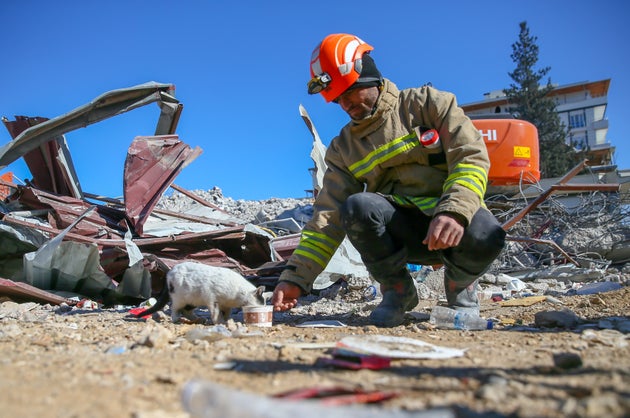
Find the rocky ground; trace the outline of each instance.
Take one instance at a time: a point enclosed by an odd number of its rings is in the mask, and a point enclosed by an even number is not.
[[[0,402],[3,417],[45,416],[50,417],[189,417],[182,402],[182,392],[187,383],[195,379],[220,384],[220,399],[227,399],[241,392],[258,396],[246,404],[234,403],[243,415],[234,415],[215,406],[209,417],[274,417],[266,404],[256,402],[298,388],[339,386],[355,390],[393,392],[396,396],[375,405],[384,417],[400,409],[410,416],[453,417],[622,417],[630,415],[630,361],[628,304],[630,288],[596,294],[552,297],[529,306],[505,306],[487,299],[482,305],[482,316],[496,320],[493,330],[471,331],[436,329],[427,321],[430,308],[439,301],[424,299],[402,326],[381,330],[368,324],[366,317],[379,300],[366,301],[341,291],[331,297],[309,296],[291,313],[275,313],[272,328],[244,327],[241,313],[235,311],[225,329],[199,324],[173,324],[163,312],[147,320],[130,317],[126,308],[104,310],[46,306],[6,301],[0,305]],[[404,337],[440,346],[465,350],[464,356],[444,359],[393,359],[389,368],[378,370],[354,370],[334,368],[316,363],[319,358],[330,358],[329,349],[345,337],[352,336],[366,340],[376,335]],[[306,321],[337,320],[346,325],[332,328],[315,328],[298,326]],[[308,406],[291,406],[295,417]],[[331,406],[330,415],[337,416],[341,409]]]
[[[368,325],[367,316],[380,300],[369,292],[371,282],[359,279],[340,282],[302,300],[297,308],[287,313],[274,313],[273,326],[261,328],[244,325],[241,311],[235,310],[226,326],[170,322],[168,311],[143,320],[130,316],[128,306],[105,309],[87,303],[81,307],[51,306],[0,299],[0,417],[189,417],[189,408],[205,408],[207,417],[262,418],[329,416],[362,417],[630,417],[630,314],[630,266],[607,270],[603,287],[586,293],[588,277],[574,283],[563,273],[552,273],[550,278],[511,291],[499,274],[485,277],[482,286],[486,290],[480,315],[493,321],[493,330],[467,331],[434,328],[428,321],[431,308],[441,302],[440,271],[415,273],[421,302],[400,326],[384,330]],[[392,336],[405,352],[393,357],[389,367],[377,370],[333,368],[320,359],[332,359],[331,348],[351,337],[363,348],[376,336]],[[326,388],[334,386],[350,391],[374,392],[387,398],[368,407],[316,406],[310,401],[290,402],[274,398],[293,389]],[[219,192],[204,196],[243,218],[271,218],[303,201],[272,200],[255,205],[223,198]],[[458,350],[458,357],[432,359],[418,358],[430,351],[400,338]],[[205,391],[190,407],[182,397],[200,385]],[[381,348],[391,346],[380,341]],[[207,312],[198,310],[203,319]]]

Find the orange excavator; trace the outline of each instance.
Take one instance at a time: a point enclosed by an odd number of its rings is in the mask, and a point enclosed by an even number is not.
[[[481,118],[471,120],[481,134],[489,153],[491,165],[488,175],[488,181],[489,189],[504,186],[513,186],[525,183],[535,183],[540,180],[539,159],[539,144],[537,128],[529,122],[523,120],[511,118]]]

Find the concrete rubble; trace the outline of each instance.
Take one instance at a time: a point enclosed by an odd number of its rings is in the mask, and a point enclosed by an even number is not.
[[[203,151],[184,144],[175,133],[182,104],[174,98],[172,85],[153,82],[106,93],[87,104],[54,119],[21,116],[12,121],[4,118],[3,122],[14,139],[0,148],[0,163],[6,165],[22,157],[33,173],[33,179],[22,185],[1,179],[6,197],[1,204],[0,235],[3,243],[0,256],[1,294],[14,298],[59,303],[89,297],[105,305],[136,305],[161,291],[165,273],[176,263],[188,259],[235,269],[249,279],[272,288],[286,260],[299,241],[300,230],[311,215],[312,198],[253,201],[234,200],[223,195],[220,188],[189,191],[174,184],[177,174]],[[570,190],[559,195],[539,190],[540,202],[531,203],[532,191],[488,197],[487,205],[503,223],[510,224],[507,248],[488,274],[481,281],[483,294],[497,293],[505,297],[527,294],[547,294],[574,291],[587,282],[614,282],[627,285],[630,254],[629,198],[627,188],[608,184],[592,173],[593,185],[582,185],[580,190],[566,183],[578,173],[579,166],[555,185],[560,190]],[[97,122],[151,102],[157,102],[161,111],[154,137],[136,137],[130,145],[124,169],[124,198],[120,200],[91,194],[81,190],[64,134],[83,125]],[[343,292],[366,293],[373,284],[355,249],[345,240],[326,270],[315,282],[315,295],[334,285],[343,287]],[[325,165],[321,157],[325,149],[304,108],[300,105],[300,112],[313,136],[313,190],[316,195]],[[430,280],[429,266],[410,266],[415,272],[421,297],[433,298],[441,293],[441,278]],[[506,275],[523,283],[522,288],[512,289],[500,278]]]

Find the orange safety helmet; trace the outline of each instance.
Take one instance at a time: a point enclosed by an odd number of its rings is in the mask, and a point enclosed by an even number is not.
[[[310,66],[311,79],[308,83],[308,94],[321,93],[327,103],[333,101],[351,86],[359,79],[362,68],[362,56],[375,48],[354,35],[341,33],[328,35],[323,40],[314,50],[311,57]],[[365,81],[377,81],[376,80],[363,80]]]

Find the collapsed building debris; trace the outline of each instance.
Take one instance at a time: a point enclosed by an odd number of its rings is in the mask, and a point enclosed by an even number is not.
[[[505,271],[540,268],[545,266],[569,262],[579,267],[598,266],[604,268],[612,264],[620,265],[630,261],[630,226],[628,222],[630,211],[630,196],[627,192],[620,192],[620,184],[567,184],[568,180],[585,167],[585,161],[575,167],[556,183],[549,187],[529,202],[525,196],[518,197],[493,196],[487,199],[487,203],[499,220],[503,221],[503,227],[510,232],[508,248],[502,255],[501,262]]]
[[[75,294],[101,300],[105,304],[136,304],[161,291],[166,273],[175,263],[188,260],[234,269],[258,284],[273,286],[284,263],[298,243],[301,228],[310,216],[310,199],[280,204],[278,213],[264,213],[269,209],[260,207],[249,217],[239,208],[227,208],[220,190],[191,192],[173,183],[177,175],[203,151],[184,144],[175,133],[182,106],[174,96],[173,85],[152,82],[103,94],[87,104],[54,119],[18,116],[15,121],[3,120],[13,140],[0,148],[0,168],[22,157],[34,177],[23,186],[3,178],[0,183],[9,192],[0,204],[0,278],[0,294],[58,304]],[[558,181],[556,186],[537,192],[533,199],[519,188],[517,194],[488,196],[487,204],[509,232],[511,238],[496,267],[497,272],[524,274],[533,270],[566,263],[603,269],[630,260],[630,227],[627,222],[629,203],[627,193],[618,193],[619,184],[568,185],[568,181],[585,168],[581,164]],[[85,192],[81,188],[64,135],[71,131],[151,103],[157,103],[161,113],[153,136],[136,136],[130,144],[124,168],[124,199],[120,200]],[[324,289],[339,280],[354,276],[368,277],[359,255],[345,240],[325,272],[315,281],[315,290]],[[317,165],[313,185],[314,196],[320,186],[324,148],[311,122],[309,126],[314,139],[312,156]],[[561,200],[569,195],[584,201],[569,208]],[[299,111],[306,122],[311,121],[301,106]],[[169,188],[175,191],[168,198],[165,193]]]
[[[174,85],[151,82],[137,86],[107,92],[87,104],[54,119],[18,116],[15,121],[3,120],[13,140],[0,148],[0,166],[5,166],[23,156],[34,178],[24,186],[3,180],[2,185],[13,191],[2,203],[0,277],[33,285],[33,277],[26,273],[28,257],[46,253],[46,263],[36,264],[52,279],[37,283],[46,290],[74,292],[90,297],[102,298],[106,304],[141,301],[148,298],[160,287],[168,267],[184,259],[233,268],[245,273],[272,260],[273,249],[269,244],[270,235],[263,230],[226,217],[224,212],[213,209],[218,215],[188,216],[154,209],[163,193],[171,186],[176,176],[202,152],[199,148],[192,149],[178,138],[175,132],[182,106],[173,95]],[[120,201],[84,192],[81,188],[64,135],[73,130],[154,102],[158,104],[161,110],[154,136],[137,136],[129,147],[124,169],[124,200]],[[174,232],[172,222],[184,220],[196,223],[196,230]],[[88,255],[92,259],[89,270],[76,253]],[[131,255],[135,252],[141,252],[141,263],[136,265]],[[50,245],[56,236],[67,241]],[[154,225],[162,222],[161,228]]]

